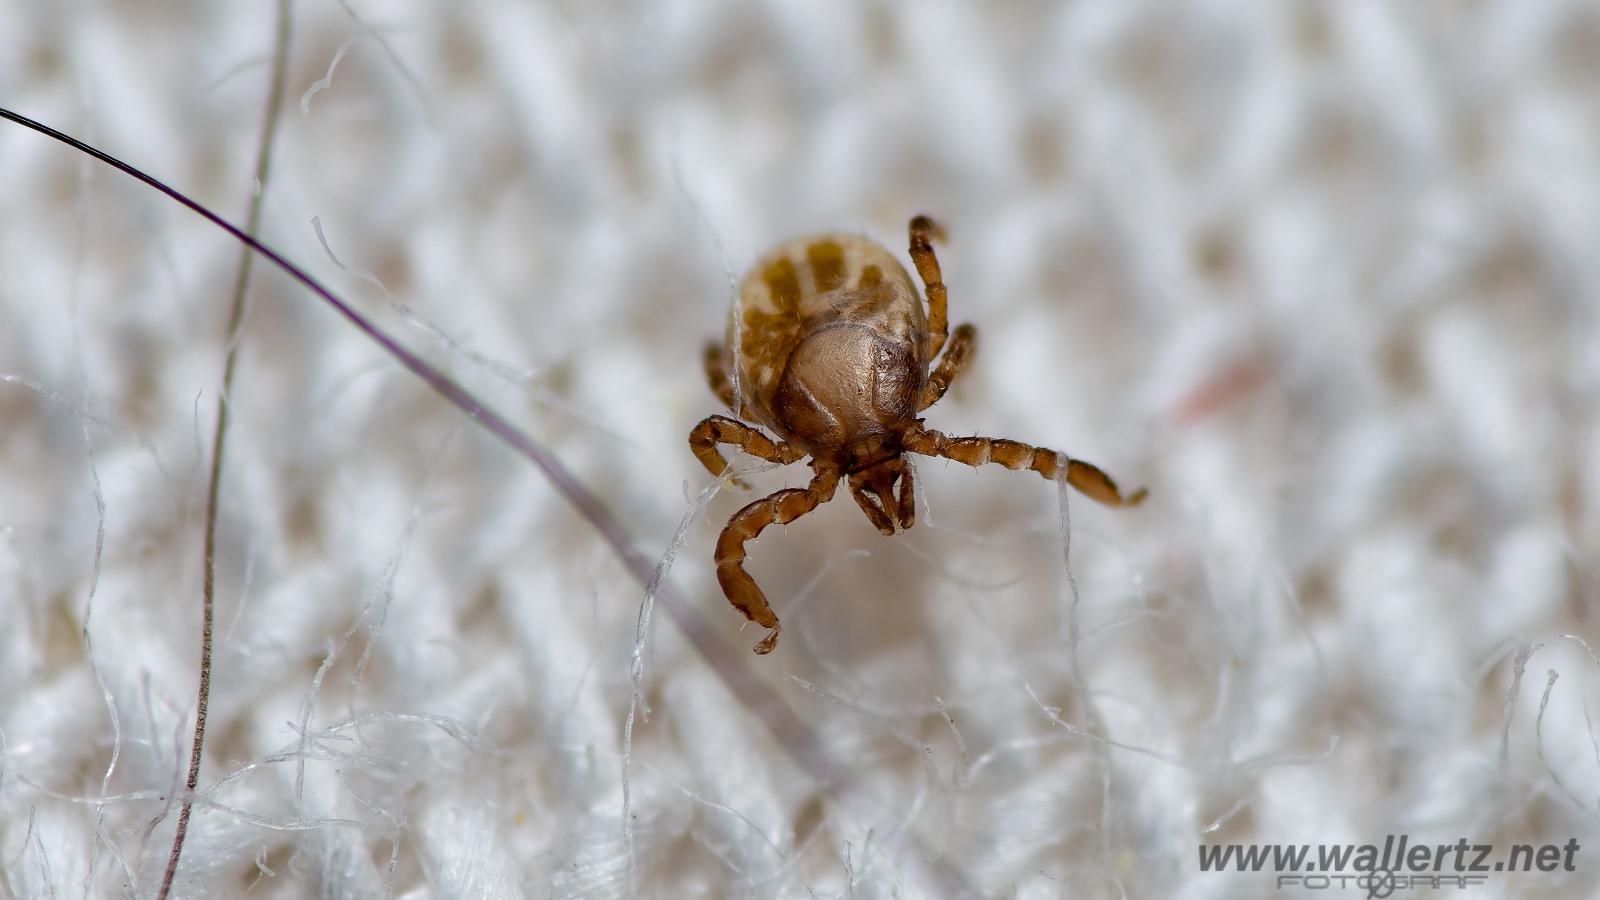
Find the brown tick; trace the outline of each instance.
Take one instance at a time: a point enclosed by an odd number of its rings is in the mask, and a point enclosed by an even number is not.
[[[914,523],[912,471],[901,457],[906,452],[942,457],[971,466],[994,463],[1056,479],[1064,464],[1066,481],[1088,497],[1110,506],[1134,505],[1146,497],[1142,489],[1125,498],[1108,475],[1093,465],[1012,440],[977,437],[952,438],[924,426],[918,414],[938,401],[972,356],[977,329],[965,323],[947,337],[947,296],[931,241],[944,235],[930,218],[919,215],[909,223],[909,254],[925,287],[928,315],[907,271],[886,249],[863,236],[824,234],[790,240],[763,257],[741,283],[727,332],[727,347],[737,348],[732,361],[725,346],[709,345],[703,360],[712,391],[733,413],[776,431],[779,441],[736,419],[714,414],[696,425],[688,439],[694,454],[713,475],[721,475],[727,464],[716,445],[730,443],[761,459],[787,465],[809,456],[815,474],[807,488],[781,490],[739,509],[721,532],[714,551],[718,579],[729,601],[748,618],[771,631],[754,649],[762,655],[774,649],[781,626],[760,588],[743,567],[745,544],[772,523],[787,524],[832,498],[841,476],[871,523],[887,536]],[[741,407],[726,373],[735,361]]]

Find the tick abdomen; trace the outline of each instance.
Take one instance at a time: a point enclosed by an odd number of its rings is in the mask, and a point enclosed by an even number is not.
[[[903,405],[913,408],[924,375],[920,351],[928,330],[920,298],[906,270],[886,249],[863,236],[829,233],[789,240],[759,260],[742,283],[729,325],[727,346],[732,351],[743,402],[752,417],[809,446],[836,446],[860,429],[872,430],[882,417],[861,406],[870,397],[885,415]],[[910,402],[904,405],[884,394],[885,389],[897,397],[907,376],[914,381]],[[897,365],[905,371],[900,379],[881,377],[886,365]],[[790,416],[780,415],[777,398],[781,391]],[[833,334],[841,326],[854,331]]]
[[[923,387],[922,366],[912,344],[846,318],[825,324],[803,337],[792,353],[769,404],[775,428],[813,455],[828,453],[860,441],[889,434],[916,418],[916,401]]]

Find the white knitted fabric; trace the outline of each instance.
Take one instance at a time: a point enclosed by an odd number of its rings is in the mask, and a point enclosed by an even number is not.
[[[1202,873],[1196,847],[1237,842],[1580,842],[1575,871],[1501,873],[1457,897],[1589,897],[1600,885],[1600,7],[1591,0],[1201,0],[1197,2],[467,2],[295,0],[282,113],[261,236],[527,431],[620,517],[645,560],[673,555],[666,577],[691,617],[652,605],[634,678],[643,586],[552,482],[263,260],[251,279],[221,492],[215,666],[199,790],[173,897],[1297,897],[1271,873]],[[176,825],[196,705],[205,497],[238,244],[152,190],[36,134],[0,126],[0,898],[154,896]],[[928,422],[949,434],[1018,438],[1092,461],[1151,498],[1136,510],[1108,510],[1030,474],[917,458],[918,525],[889,540],[845,496],[751,544],[750,566],[786,625],[771,657],[717,588],[711,550],[718,528],[748,497],[731,487],[694,506],[711,481],[685,445],[690,427],[719,408],[700,371],[701,346],[722,333],[733,278],[776,241],[823,228],[865,232],[904,258],[906,220],[923,211],[942,221],[951,320],[979,326],[979,353]],[[273,51],[274,3],[0,3],[0,104],[44,120],[154,173],[237,223],[247,211]],[[805,484],[809,469],[756,467],[757,492]]]

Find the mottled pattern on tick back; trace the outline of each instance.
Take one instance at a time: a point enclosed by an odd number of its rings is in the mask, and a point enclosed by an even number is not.
[[[831,233],[798,238],[784,243],[758,261],[741,284],[728,329],[728,347],[734,356],[741,398],[748,416],[774,427],[771,401],[795,348],[808,336],[837,322],[850,322],[915,346],[927,329],[922,300],[905,268],[883,247],[862,236]]]

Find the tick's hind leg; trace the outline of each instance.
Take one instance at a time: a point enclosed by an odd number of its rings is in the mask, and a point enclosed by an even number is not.
[[[725,416],[713,415],[703,420],[690,432],[689,443],[695,455],[713,476],[720,476],[727,467],[727,462],[716,448],[719,443],[736,445],[745,452],[763,459],[780,464],[793,463],[803,456],[802,452],[788,443],[775,442],[755,428]],[[741,487],[748,487],[743,482],[733,479]]]
[[[1060,464],[1066,461],[1066,482],[1086,496],[1108,506],[1134,506],[1146,499],[1147,491],[1142,488],[1124,498],[1112,478],[1096,466],[1045,448],[1038,448],[1012,440],[981,437],[952,438],[932,429],[921,429],[906,434],[903,440],[906,451],[925,455],[942,457],[974,467],[987,463],[999,464],[1011,469],[1030,469],[1050,481],[1058,477]]]
[[[924,354],[925,360],[931,360],[938,355],[946,341],[948,328],[947,293],[939,263],[932,247],[932,240],[944,240],[943,229],[926,215],[917,215],[909,223],[909,253],[920,278],[923,282],[928,305],[928,336]]]
[[[759,587],[742,565],[747,555],[745,543],[757,537],[770,523],[786,524],[809,512],[833,496],[839,478],[838,473],[830,468],[818,472],[807,488],[782,490],[747,505],[732,517],[718,538],[715,554],[718,580],[728,600],[749,619],[772,631],[753,648],[757,654],[768,654],[774,649],[780,630],[779,621]]]
[[[703,366],[710,389],[724,405],[728,409],[737,415],[735,393],[731,382],[728,377],[726,359],[723,347],[715,341],[705,347],[703,354]]]
[[[930,374],[919,403],[919,411],[929,408],[941,399],[954,379],[964,370],[975,348],[976,330],[972,324],[964,324],[957,327],[936,367]]]

